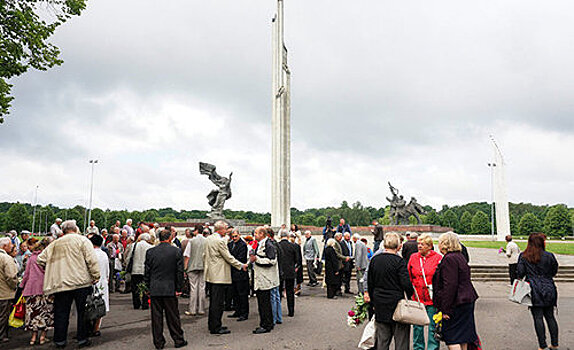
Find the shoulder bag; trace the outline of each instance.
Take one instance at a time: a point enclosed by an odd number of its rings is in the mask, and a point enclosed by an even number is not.
[[[417,301],[410,300],[406,298],[406,292],[405,295],[405,299],[401,299],[398,303],[396,308],[392,317],[393,321],[405,324],[424,326],[428,325],[430,321],[426,311],[425,305],[420,301],[418,294],[414,288],[414,291]]]
[[[426,276],[423,263],[422,257],[420,257],[420,261],[422,272],[424,282],[429,294],[431,301],[433,298],[433,289],[432,282],[430,285],[427,283]]]

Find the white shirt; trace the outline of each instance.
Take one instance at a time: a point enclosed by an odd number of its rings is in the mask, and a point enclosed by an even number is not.
[[[520,253],[520,250],[518,246],[514,241],[511,241],[507,243],[506,250],[506,255],[509,259],[509,264],[517,264],[518,262],[518,257]]]

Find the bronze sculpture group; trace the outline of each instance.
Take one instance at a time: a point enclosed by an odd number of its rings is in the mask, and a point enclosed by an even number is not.
[[[390,203],[390,209],[389,216],[392,225],[409,225],[409,220],[410,216],[415,216],[418,225],[422,224],[419,214],[426,214],[426,212],[422,206],[418,203],[415,197],[411,197],[410,201],[407,205],[407,203],[403,196],[398,194],[399,190],[391,185],[389,181],[389,188],[392,194],[392,199],[386,198]]]

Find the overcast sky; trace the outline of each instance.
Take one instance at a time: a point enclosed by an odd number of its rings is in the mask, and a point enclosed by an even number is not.
[[[574,147],[574,41],[573,2],[565,0],[548,3],[528,0],[472,1],[325,1],[285,0],[286,36],[292,80],[292,206],[300,209],[337,205],[343,200],[379,207],[386,205],[389,180],[407,196],[416,196],[419,203],[439,206],[490,200],[490,133],[495,137],[507,161],[508,198],[511,202],[558,203],[574,204],[574,165],[571,154]],[[39,203],[63,206],[86,205],[89,186],[89,159],[100,159],[95,171],[94,207],[136,210],[151,208],[209,209],[205,196],[214,187],[198,170],[199,160],[215,164],[222,175],[233,171],[233,197],[228,201],[227,208],[260,211],[270,211],[271,161],[271,22],[277,2],[270,0],[232,1],[158,0],[90,0],[84,14],[62,26],[52,40],[62,49],[63,65],[47,72],[32,71],[12,81],[16,100],[4,125],[0,126],[0,201],[33,201],[35,185],[39,185]]]

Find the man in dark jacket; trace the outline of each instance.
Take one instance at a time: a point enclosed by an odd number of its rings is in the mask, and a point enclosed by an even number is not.
[[[159,237],[161,242],[158,246],[151,248],[146,252],[144,281],[149,290],[151,301],[151,316],[153,341],[156,349],[163,349],[166,341],[163,335],[163,314],[165,311],[166,322],[171,336],[174,341],[176,349],[187,345],[181,325],[178,307],[178,302],[177,295],[181,294],[184,276],[183,261],[181,250],[171,245],[172,233],[167,229],[160,232]]]
[[[344,235],[344,239],[340,240],[339,243],[341,247],[342,255],[350,258],[343,262],[342,277],[342,283],[344,287],[345,291],[344,292],[348,294],[352,294],[350,287],[350,282],[354,265],[352,258],[353,256],[353,246],[352,242],[350,238],[350,233],[346,232]]]
[[[373,236],[374,240],[374,248],[373,253],[379,250],[380,245],[384,237],[384,235],[383,226],[379,224],[375,219],[373,222],[374,227],[372,231]]]
[[[285,290],[287,299],[288,309],[288,316],[293,318],[294,314],[295,301],[294,290],[295,286],[296,270],[299,258],[298,256],[297,249],[300,249],[298,245],[289,241],[287,232],[281,232],[281,239],[278,245],[281,253],[279,262],[282,272],[280,290]]]
[[[233,318],[238,317],[237,321],[243,321],[248,319],[249,311],[249,276],[248,271],[232,269],[231,271],[232,283],[233,303],[235,307],[235,312],[227,317]],[[239,229],[233,229],[231,236],[231,240],[228,244],[229,251],[233,257],[242,263],[247,263],[248,257],[248,248],[246,243],[240,236]]]
[[[401,253],[403,258],[408,265],[408,263],[411,255],[417,252],[418,252],[418,244],[417,240],[418,238],[418,234],[413,232],[414,233],[410,233],[410,235],[407,240],[403,245]]]

